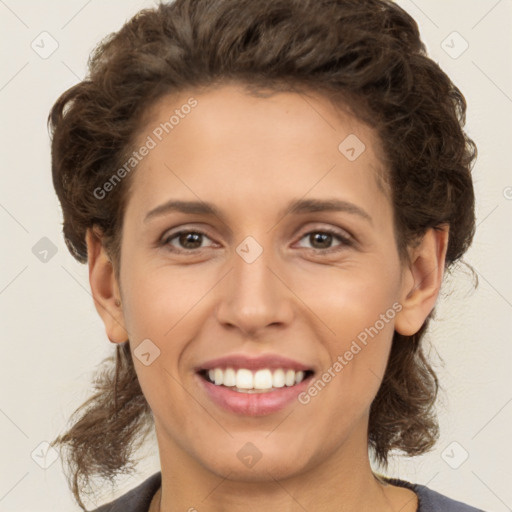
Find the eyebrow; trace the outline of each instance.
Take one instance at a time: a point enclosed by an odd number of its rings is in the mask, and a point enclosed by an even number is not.
[[[331,199],[299,199],[290,201],[286,207],[279,214],[279,218],[284,217],[287,213],[298,214],[321,212],[343,212],[359,216],[373,225],[372,217],[365,210],[354,204],[344,200],[333,198]],[[224,221],[224,216],[221,210],[211,203],[195,201],[169,200],[148,212],[144,219],[144,223],[156,217],[162,216],[171,212],[178,212],[192,214],[198,214],[215,216]]]

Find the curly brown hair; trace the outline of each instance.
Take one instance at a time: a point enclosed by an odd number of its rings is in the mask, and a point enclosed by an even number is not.
[[[386,177],[392,196],[396,242],[401,259],[406,258],[406,250],[428,230],[449,223],[450,234],[445,263],[446,271],[461,258],[471,243],[475,232],[474,195],[471,172],[477,147],[464,131],[466,107],[464,96],[435,62],[428,57],[415,21],[400,7],[387,0],[178,0],[140,11],[117,32],[103,39],[90,57],[88,77],[62,94],[52,109],[48,120],[52,136],[52,180],[63,210],[63,232],[68,249],[79,262],[87,263],[86,229],[95,225],[119,275],[123,216],[133,173],[120,182],[105,198],[98,198],[92,191],[102,186],[123,163],[131,152],[145,113],[162,96],[195,88],[206,88],[234,81],[256,95],[262,91],[319,92],[375,129],[385,153]],[[133,469],[133,450],[151,429],[153,416],[136,377],[128,340],[116,346],[115,361],[109,357],[106,369],[98,371],[94,395],[73,413],[71,428],[51,444],[68,446],[69,484],[78,503],[85,510],[80,494],[93,475],[110,480]],[[406,337],[395,332],[386,372],[370,410],[368,442],[377,462],[386,467],[390,450],[397,449],[411,456],[431,450],[438,438],[438,422],[434,407],[440,384],[421,344],[433,311],[416,334]]]

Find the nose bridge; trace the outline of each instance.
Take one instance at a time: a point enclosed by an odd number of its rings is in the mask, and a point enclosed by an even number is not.
[[[271,324],[285,322],[289,320],[290,307],[287,289],[274,273],[279,266],[278,260],[270,243],[270,237],[265,238],[265,245],[261,244],[253,236],[248,236],[236,247],[232,261],[233,267],[222,294],[221,303],[218,308],[218,320],[223,323],[228,323],[236,326],[245,331],[254,331]]]

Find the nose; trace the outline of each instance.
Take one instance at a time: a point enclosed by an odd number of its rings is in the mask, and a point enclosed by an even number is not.
[[[247,245],[241,244],[233,254],[233,268],[222,282],[222,287],[219,302],[216,309],[217,320],[225,327],[238,328],[244,336],[257,337],[263,334],[268,327],[282,328],[292,321],[294,312],[293,303],[293,294],[287,281],[287,273],[284,265],[279,263],[278,258],[268,246],[262,246],[252,239]],[[253,260],[262,248],[262,253]]]

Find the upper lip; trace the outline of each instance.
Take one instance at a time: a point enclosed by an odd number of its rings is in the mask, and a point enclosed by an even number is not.
[[[196,371],[210,370],[216,368],[231,368],[238,369],[243,368],[252,370],[265,369],[277,369],[281,368],[286,369],[292,369],[298,371],[304,371],[309,370],[313,371],[312,367],[287,357],[276,354],[268,354],[256,356],[251,356],[239,353],[240,354],[233,354],[207,361],[196,367]]]

